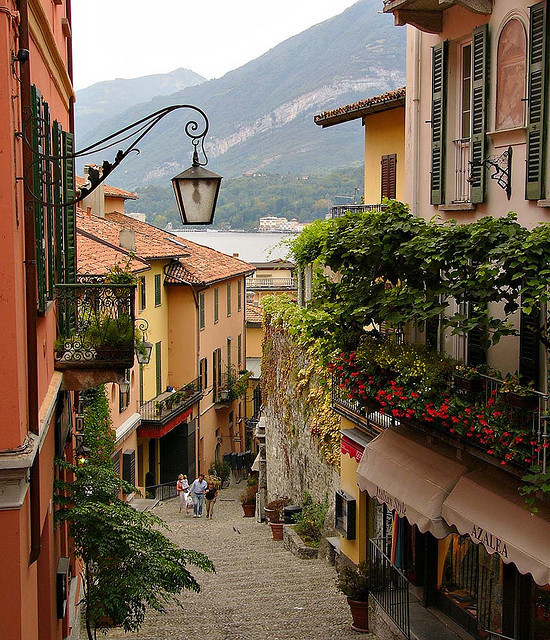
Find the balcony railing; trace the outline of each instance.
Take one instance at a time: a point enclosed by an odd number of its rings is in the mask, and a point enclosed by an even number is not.
[[[523,470],[527,470],[533,465],[538,465],[546,472],[548,460],[548,446],[550,439],[547,416],[550,406],[550,396],[537,391],[532,391],[526,396],[517,396],[504,390],[504,381],[487,375],[480,375],[476,387],[465,388],[455,376],[446,393],[450,396],[466,396],[469,404],[473,406],[492,406],[497,412],[492,415],[506,422],[507,431],[516,437],[520,437],[525,457],[523,461],[517,458],[509,460],[504,459],[506,463]],[[374,400],[359,400],[342,384],[337,375],[333,373],[332,384],[332,407],[338,413],[373,432],[401,424],[433,433],[438,432],[448,438],[459,440],[468,447],[471,453],[482,451],[484,459],[499,461],[498,457],[492,458],[488,451],[489,445],[484,445],[475,438],[455,434],[435,420],[426,421],[418,418],[395,417],[388,408],[384,409]]]
[[[202,396],[202,391],[199,377],[179,389],[172,391],[167,391],[140,405],[139,411],[142,423],[150,423],[159,425],[168,423],[173,418],[197,402]]]
[[[410,639],[410,612],[409,608],[410,598],[410,584],[405,574],[392,563],[389,557],[391,546],[391,538],[375,538],[370,540],[370,562],[372,574],[376,581],[370,592],[373,598],[393,621],[406,638]]]
[[[370,211],[382,211],[386,209],[386,205],[379,203],[375,204],[345,205],[338,205],[331,207],[330,218],[336,218],[341,216],[348,212],[357,212],[362,213]]]
[[[270,289],[275,290],[284,289],[288,289],[292,290],[297,288],[297,281],[293,278],[272,277],[274,278],[248,278],[246,282],[246,286],[248,290],[261,289]]]
[[[55,368],[60,369],[110,369],[123,370],[132,367],[134,362],[134,309],[135,285],[116,285],[100,283],[56,284],[56,292],[58,335],[54,348],[55,354]]]
[[[246,391],[247,384],[246,382],[250,376],[249,372],[245,370],[239,371],[233,369],[223,374],[219,380],[213,385],[213,400],[214,404],[223,405],[228,405],[239,397],[243,396]]]
[[[365,403],[353,398],[347,389],[341,387],[339,381],[333,373],[332,380],[332,406],[333,410],[360,426],[365,427],[371,431],[378,432],[384,429],[389,428],[398,424],[393,416],[379,411],[379,406],[374,402],[370,403]]]
[[[470,138],[461,138],[453,141],[455,149],[455,196],[452,202],[459,203],[467,203],[471,201],[470,190],[470,183],[468,180],[470,176]]]

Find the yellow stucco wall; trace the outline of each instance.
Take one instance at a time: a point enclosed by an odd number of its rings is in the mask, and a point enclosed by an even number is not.
[[[341,454],[340,488],[356,499],[356,535],[355,540],[350,540],[340,537],[340,551],[356,564],[367,559],[367,551],[369,535],[369,531],[372,527],[368,522],[368,497],[367,493],[360,490],[357,484],[357,461],[346,454]],[[341,424],[341,429],[352,429],[356,426],[346,419],[342,417]]]
[[[146,285],[146,304],[145,309],[140,309],[139,286],[136,291],[138,311],[135,318],[145,318],[149,324],[147,339],[153,344],[150,364],[143,366],[143,400],[147,401],[157,396],[156,383],[156,366],[155,361],[156,343],[161,341],[161,391],[164,391],[169,383],[168,369],[169,326],[168,299],[167,292],[164,286],[164,275],[163,268],[170,261],[164,260],[150,260],[151,269],[144,274]],[[161,275],[161,302],[160,306],[155,306],[155,275]]]
[[[247,351],[246,353],[247,357],[262,357],[262,344],[264,337],[264,331],[263,327],[253,326],[247,325],[246,331]]]
[[[365,134],[365,203],[374,204],[381,202],[381,155],[397,154],[396,200],[404,200],[404,186],[405,164],[404,160],[405,142],[405,108],[401,107],[369,115],[364,118]]]

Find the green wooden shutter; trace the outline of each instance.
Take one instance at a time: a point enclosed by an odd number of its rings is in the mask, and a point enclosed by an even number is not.
[[[485,171],[482,164],[486,156],[487,87],[489,68],[488,60],[489,44],[488,25],[486,24],[474,30],[472,37],[472,86],[470,154],[471,166],[470,182],[471,186],[471,203],[480,203],[484,201],[485,191]]]
[[[227,283],[227,317],[231,316],[232,312],[231,289],[231,283]]]
[[[155,306],[160,306],[161,304],[161,275],[159,274],[155,274],[154,282],[155,288]]]
[[[446,41],[433,47],[432,52],[432,108],[431,129],[432,133],[431,140],[431,204],[436,205],[444,203],[445,199],[444,189],[445,185],[445,155],[446,91],[447,80],[446,75],[447,43]]]
[[[520,316],[520,334],[519,357],[519,372],[522,383],[527,384],[531,382],[537,389],[539,385],[540,363],[540,358],[538,332],[540,325],[540,308],[534,307],[530,314],[525,314],[522,309]]]
[[[199,326],[200,330],[205,328],[205,294],[200,292],[199,297]]]
[[[219,316],[219,289],[215,287],[214,292],[214,323],[218,322]]]
[[[155,357],[156,389],[156,396],[160,395],[162,392],[162,364],[161,345],[160,341],[155,344]]]
[[[33,85],[31,89],[32,142],[33,154],[33,169],[32,173],[33,191],[36,197],[34,205],[36,256],[37,284],[37,308],[39,312],[45,312],[47,291],[46,284],[46,258],[45,235],[45,222],[44,207],[42,203],[44,199],[42,177],[43,161],[40,155],[44,153],[43,142],[42,99],[39,90]]]
[[[55,246],[54,217],[52,184],[53,178],[52,163],[49,159],[45,159],[43,164],[45,181],[44,190],[44,200],[46,203],[46,228],[45,239],[47,254],[47,297],[50,301],[54,298],[55,270]],[[51,157],[52,153],[52,141],[51,122],[49,105],[45,102],[42,103],[44,131],[44,152],[46,156]]]
[[[435,350],[439,350],[439,316],[428,318],[425,323],[425,331],[426,345],[430,347]]]
[[[545,124],[547,95],[546,68],[547,33],[547,17],[546,2],[540,2],[530,8],[530,22],[528,84],[527,152],[526,167],[526,185],[525,198],[531,200],[536,200],[544,197],[544,182],[545,148]]]
[[[61,160],[58,159],[53,161],[53,197],[55,217],[55,280],[59,283],[63,283],[64,265],[64,255],[65,251],[64,242],[64,223],[63,208],[60,206],[63,201],[63,181]],[[52,128],[52,150],[54,158],[60,158],[62,154],[62,128],[58,121],[54,121]]]
[[[64,282],[68,284],[72,284],[76,283],[76,273],[77,269],[76,260],[76,209],[74,204],[69,206],[65,206],[64,232],[65,246],[65,265]],[[75,197],[74,146],[74,134],[67,132],[63,132],[62,137],[63,154],[64,158],[62,165],[63,173],[63,201],[66,203],[74,202]]]

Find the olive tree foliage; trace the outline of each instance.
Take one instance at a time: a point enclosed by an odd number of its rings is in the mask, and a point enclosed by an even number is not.
[[[108,403],[104,387],[100,386],[84,393],[84,444],[88,451],[76,464],[58,461],[62,480],[57,480],[55,500],[57,507],[55,518],[57,525],[66,521],[76,556],[82,560],[83,598],[86,629],[89,640],[95,640],[98,629],[111,625],[121,625],[126,632],[141,628],[147,607],[163,613],[168,602],[177,601],[176,596],[183,590],[200,591],[200,585],[188,569],[189,564],[206,571],[214,571],[214,566],[207,556],[195,551],[181,548],[167,538],[164,532],[167,528],[162,520],[150,512],[141,513],[117,497],[121,491],[128,493],[136,489],[120,478],[112,463],[114,448],[114,435],[111,425]]]

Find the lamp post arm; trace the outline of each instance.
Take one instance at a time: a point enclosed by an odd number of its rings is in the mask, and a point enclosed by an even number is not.
[[[80,158],[112,147],[126,141],[131,140],[130,144],[124,149],[118,149],[113,162],[103,161],[101,171],[93,167],[89,169],[88,180],[80,189],[78,197],[71,202],[61,205],[67,207],[76,204],[98,187],[115,168],[132,152],[140,153],[137,145],[162,119],[174,111],[184,109],[194,111],[200,115],[204,122],[199,122],[195,119],[188,119],[183,130],[194,146],[193,161],[194,166],[205,166],[208,161],[204,146],[204,141],[209,129],[209,121],[204,111],[197,106],[186,104],[168,106],[159,110],[70,155],[49,155],[41,153],[34,148],[27,134],[28,129],[38,131],[42,138],[46,136],[45,123],[42,118],[35,118],[31,117],[26,121],[22,132],[18,134],[33,151],[34,160],[25,168],[23,180],[34,200],[46,205],[51,204],[38,197],[31,188],[34,164],[42,167],[44,162],[59,163],[65,160]],[[204,161],[199,161],[199,149]],[[29,174],[32,179],[27,179]],[[41,177],[44,172],[40,171]]]

